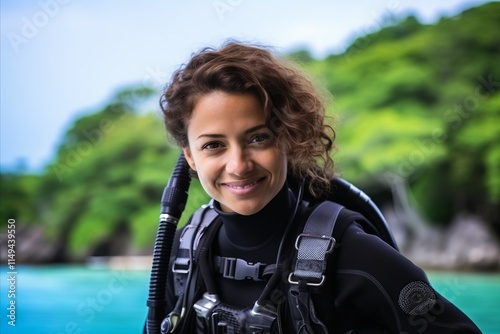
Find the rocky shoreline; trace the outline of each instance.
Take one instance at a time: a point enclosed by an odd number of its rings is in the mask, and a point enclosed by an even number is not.
[[[425,269],[459,271],[500,271],[500,242],[487,225],[475,216],[464,214],[458,214],[448,227],[436,227],[417,222],[402,224],[402,219],[397,217],[398,215],[393,212],[384,212],[401,252],[419,266]]]

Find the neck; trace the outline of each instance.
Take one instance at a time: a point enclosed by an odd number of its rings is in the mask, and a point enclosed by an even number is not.
[[[277,195],[260,211],[252,215],[246,216],[235,213],[222,212],[218,203],[215,203],[215,208],[221,217],[223,222],[223,229],[230,243],[238,247],[256,247],[272,239],[277,232],[281,231],[285,228],[294,205],[295,201],[294,195],[290,192],[286,183]]]

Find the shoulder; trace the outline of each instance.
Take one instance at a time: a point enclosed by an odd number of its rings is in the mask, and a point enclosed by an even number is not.
[[[478,333],[477,329],[471,321],[456,307],[434,290],[429,281],[423,269],[419,267],[376,235],[366,232],[362,226],[356,222],[351,222],[346,229],[339,246],[335,251],[334,262],[332,267],[336,294],[336,305],[343,305],[342,316],[348,317],[353,310],[357,310],[365,316],[377,318],[379,322],[396,332],[420,332],[427,328],[427,333],[448,333],[463,332]]]
[[[342,276],[349,281],[353,279],[357,280],[361,283],[372,285],[384,286],[391,290],[394,288],[398,291],[407,283],[413,281],[428,281],[425,272],[413,262],[376,235],[365,231],[364,227],[359,222],[351,222],[346,228],[336,250],[336,262],[337,274]]]
[[[390,264],[399,263],[399,265],[414,265],[405,256],[386,242],[379,236],[371,230],[371,227],[366,225],[366,222],[358,221],[345,222],[346,226],[341,238],[338,239],[339,245],[339,253],[351,260],[355,260],[375,262],[374,266],[381,267],[389,266]]]

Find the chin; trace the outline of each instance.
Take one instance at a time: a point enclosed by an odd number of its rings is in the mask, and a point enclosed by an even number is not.
[[[228,206],[229,210],[241,215],[248,216],[255,214],[262,210],[262,209],[266,206],[261,203],[253,205],[238,205],[230,207],[229,208]]]

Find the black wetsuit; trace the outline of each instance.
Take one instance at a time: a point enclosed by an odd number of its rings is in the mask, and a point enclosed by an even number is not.
[[[339,243],[330,257],[326,275],[327,280],[320,295],[313,295],[317,315],[328,328],[329,333],[478,333],[481,332],[465,314],[431,288],[424,272],[377,236],[366,233],[358,223],[352,223],[347,225]],[[277,252],[285,230],[296,203],[295,197],[286,185],[278,195],[260,212],[251,216],[243,216],[233,213],[224,213],[217,210],[223,221],[211,247],[212,256],[219,256],[240,258],[250,263],[259,262],[269,264],[276,263]],[[240,308],[251,307],[258,298],[266,285],[266,281],[236,280],[225,278],[214,272],[217,284],[217,293],[225,304]],[[299,231],[314,206],[299,211],[292,221]],[[167,311],[172,310],[176,302],[172,279],[169,278],[167,296]],[[286,307],[281,316],[283,324],[283,333],[293,333],[290,313]],[[294,256],[289,247],[284,249],[289,258]],[[274,325],[272,333],[278,333],[278,329]],[[195,319],[188,319],[187,323],[193,323]]]

